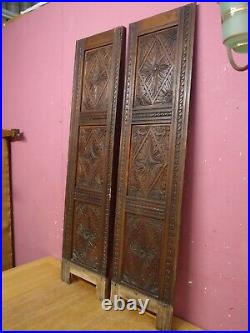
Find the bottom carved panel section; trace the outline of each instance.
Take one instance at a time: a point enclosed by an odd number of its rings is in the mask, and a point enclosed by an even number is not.
[[[127,213],[126,215],[124,251],[124,262],[122,270],[122,280],[125,284],[132,285],[136,288],[157,297],[159,290],[159,265],[162,236],[162,221],[141,216],[134,214]]]
[[[101,268],[102,248],[102,240],[103,228],[101,222],[101,207],[92,204],[88,204],[80,201],[76,201],[74,216],[74,233],[72,253],[72,261],[87,267],[98,272]]]

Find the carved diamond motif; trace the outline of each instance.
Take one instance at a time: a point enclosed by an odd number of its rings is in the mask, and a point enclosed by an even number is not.
[[[142,106],[160,104],[167,104],[172,103],[173,77],[174,63],[174,59],[176,44],[177,28],[174,27],[160,32],[140,37],[139,42],[139,48],[137,72],[136,93],[135,102],[135,106]]]
[[[107,87],[109,79],[111,59],[112,46],[104,46],[106,47],[96,49],[98,50],[87,51],[85,57],[85,64],[83,90],[83,108],[90,111],[97,110],[103,110],[107,108],[107,104],[108,100],[107,95]]]
[[[124,253],[126,253],[126,260],[123,267],[123,281],[126,283],[131,284],[140,289],[147,291],[154,295],[157,295],[159,284],[159,262],[161,246],[162,228],[161,222],[150,218],[147,218],[128,213],[126,216],[125,235],[126,235]]]
[[[88,188],[93,190],[102,191],[103,185],[103,175],[105,163],[105,147],[106,127],[81,127],[79,137],[79,148],[77,170],[77,185]]]
[[[77,202],[75,210],[74,227],[75,228],[73,246],[72,260],[83,265],[88,266],[92,269],[98,270],[100,266],[101,262],[100,255],[100,246],[102,230],[101,231],[100,214],[100,208],[96,206],[79,202]]]
[[[163,125],[157,126],[133,126],[132,133],[132,148],[130,162],[130,176],[128,190],[128,194],[131,196],[161,200],[165,199],[166,183],[167,162],[169,143],[169,126]]]

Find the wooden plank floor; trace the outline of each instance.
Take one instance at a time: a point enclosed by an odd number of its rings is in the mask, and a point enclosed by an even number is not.
[[[139,315],[137,311],[102,311],[100,302],[96,297],[94,286],[82,280],[78,279],[70,285],[68,285],[60,280],[60,261],[51,257],[47,257],[3,272],[3,330],[155,330],[155,317],[149,314]],[[173,330],[201,330],[196,327],[178,318],[174,318]]]

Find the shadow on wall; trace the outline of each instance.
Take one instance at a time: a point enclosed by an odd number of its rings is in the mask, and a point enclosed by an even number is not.
[[[197,137],[196,136],[196,127],[195,123],[198,110],[196,100],[198,91],[197,82],[197,69],[198,71],[197,61],[198,57],[197,53],[198,47],[197,49],[198,33],[199,29],[198,15],[199,6],[197,6],[195,37],[193,60],[192,81],[191,85],[190,108],[188,129],[186,158],[183,191],[183,196],[181,220],[181,227],[179,245],[179,252],[176,277],[175,307],[175,314],[185,319],[190,318],[189,310],[191,310],[192,301],[190,298],[191,294],[190,289],[190,283],[193,281],[189,281],[191,262],[192,232],[192,217],[193,207],[195,206],[194,199],[195,169],[195,157]]]

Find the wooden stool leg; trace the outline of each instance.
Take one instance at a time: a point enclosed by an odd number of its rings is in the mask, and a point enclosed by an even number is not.
[[[167,304],[159,304],[158,309],[156,316],[156,328],[163,331],[166,330],[171,330],[173,315],[173,308],[171,305]]]
[[[114,299],[114,296],[117,295],[118,295],[118,293],[117,286],[115,282],[111,282],[111,288],[110,295],[110,299],[113,303]]]
[[[70,268],[70,264],[67,260],[63,259],[62,258],[61,274],[61,279],[65,282],[69,284],[70,284],[72,279],[71,278]]]
[[[111,297],[110,296],[110,280],[104,277],[100,277],[100,278],[96,285],[96,293],[99,300],[103,300],[103,299]]]

